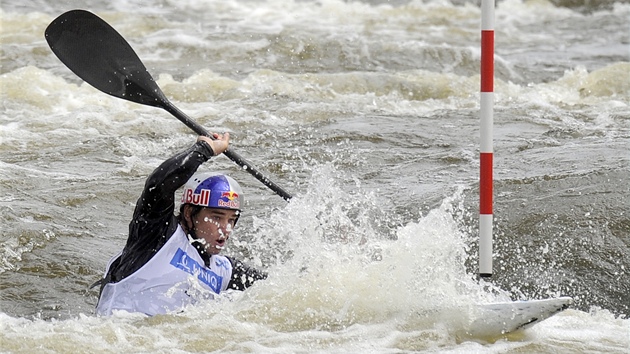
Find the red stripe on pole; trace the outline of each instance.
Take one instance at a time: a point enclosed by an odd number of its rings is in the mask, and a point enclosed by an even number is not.
[[[480,69],[481,77],[481,92],[493,92],[494,64],[494,30],[482,30],[481,35],[481,71]]]
[[[481,153],[480,156],[480,214],[493,214],[493,169],[493,153]]]

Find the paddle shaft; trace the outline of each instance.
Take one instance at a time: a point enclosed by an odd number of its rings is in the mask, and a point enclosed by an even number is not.
[[[240,166],[284,199],[288,201],[293,197],[290,194],[266,177],[260,172],[249,162],[232,150],[229,149],[223,152],[223,154]],[[207,130],[191,119],[183,112],[175,106],[169,101],[163,101],[162,108],[166,110],[195,132],[200,135],[208,136],[214,139],[211,134],[209,134]]]

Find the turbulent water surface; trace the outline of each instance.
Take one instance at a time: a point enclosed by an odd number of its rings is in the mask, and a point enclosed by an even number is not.
[[[7,1],[0,4],[1,33],[0,186],[0,353],[84,352],[196,352],[353,353],[448,352],[625,353],[630,345],[630,7],[628,1],[498,0],[495,15],[494,218],[494,276],[478,280],[478,234],[480,1],[201,0]],[[287,203],[225,157],[215,158],[201,169],[227,172],[243,184],[248,202],[226,252],[270,272],[269,278],[243,293],[232,293],[179,314],[152,317],[120,313],[106,319],[93,315],[98,293],[89,288],[126,241],[127,224],[146,177],[163,160],[193,143],[195,135],[168,112],[111,97],[82,82],[51,53],[42,32],[60,14],[75,7],[94,11],[126,37],[172,102],[212,132],[230,131],[233,148],[295,197]],[[571,308],[527,330],[501,337],[481,338],[466,334],[477,303],[573,296]]]

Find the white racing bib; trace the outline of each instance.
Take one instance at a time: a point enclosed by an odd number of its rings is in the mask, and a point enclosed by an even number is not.
[[[145,264],[135,272],[117,283],[108,283],[104,287],[97,306],[97,314],[105,316],[111,315],[114,310],[123,310],[131,312],[141,312],[151,316],[176,311],[180,311],[185,307],[203,299],[210,299],[226,289],[232,274],[232,267],[230,262],[225,256],[213,255],[210,260],[210,268],[205,266],[203,260],[196,250],[189,242],[182,228],[179,225],[176,231],[162,248]]]

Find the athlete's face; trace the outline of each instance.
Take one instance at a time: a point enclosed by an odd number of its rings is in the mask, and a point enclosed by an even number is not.
[[[213,255],[220,253],[225,246],[237,219],[237,211],[233,210],[209,208],[203,208],[199,213],[189,218],[197,236],[205,242],[204,246],[208,254]]]

